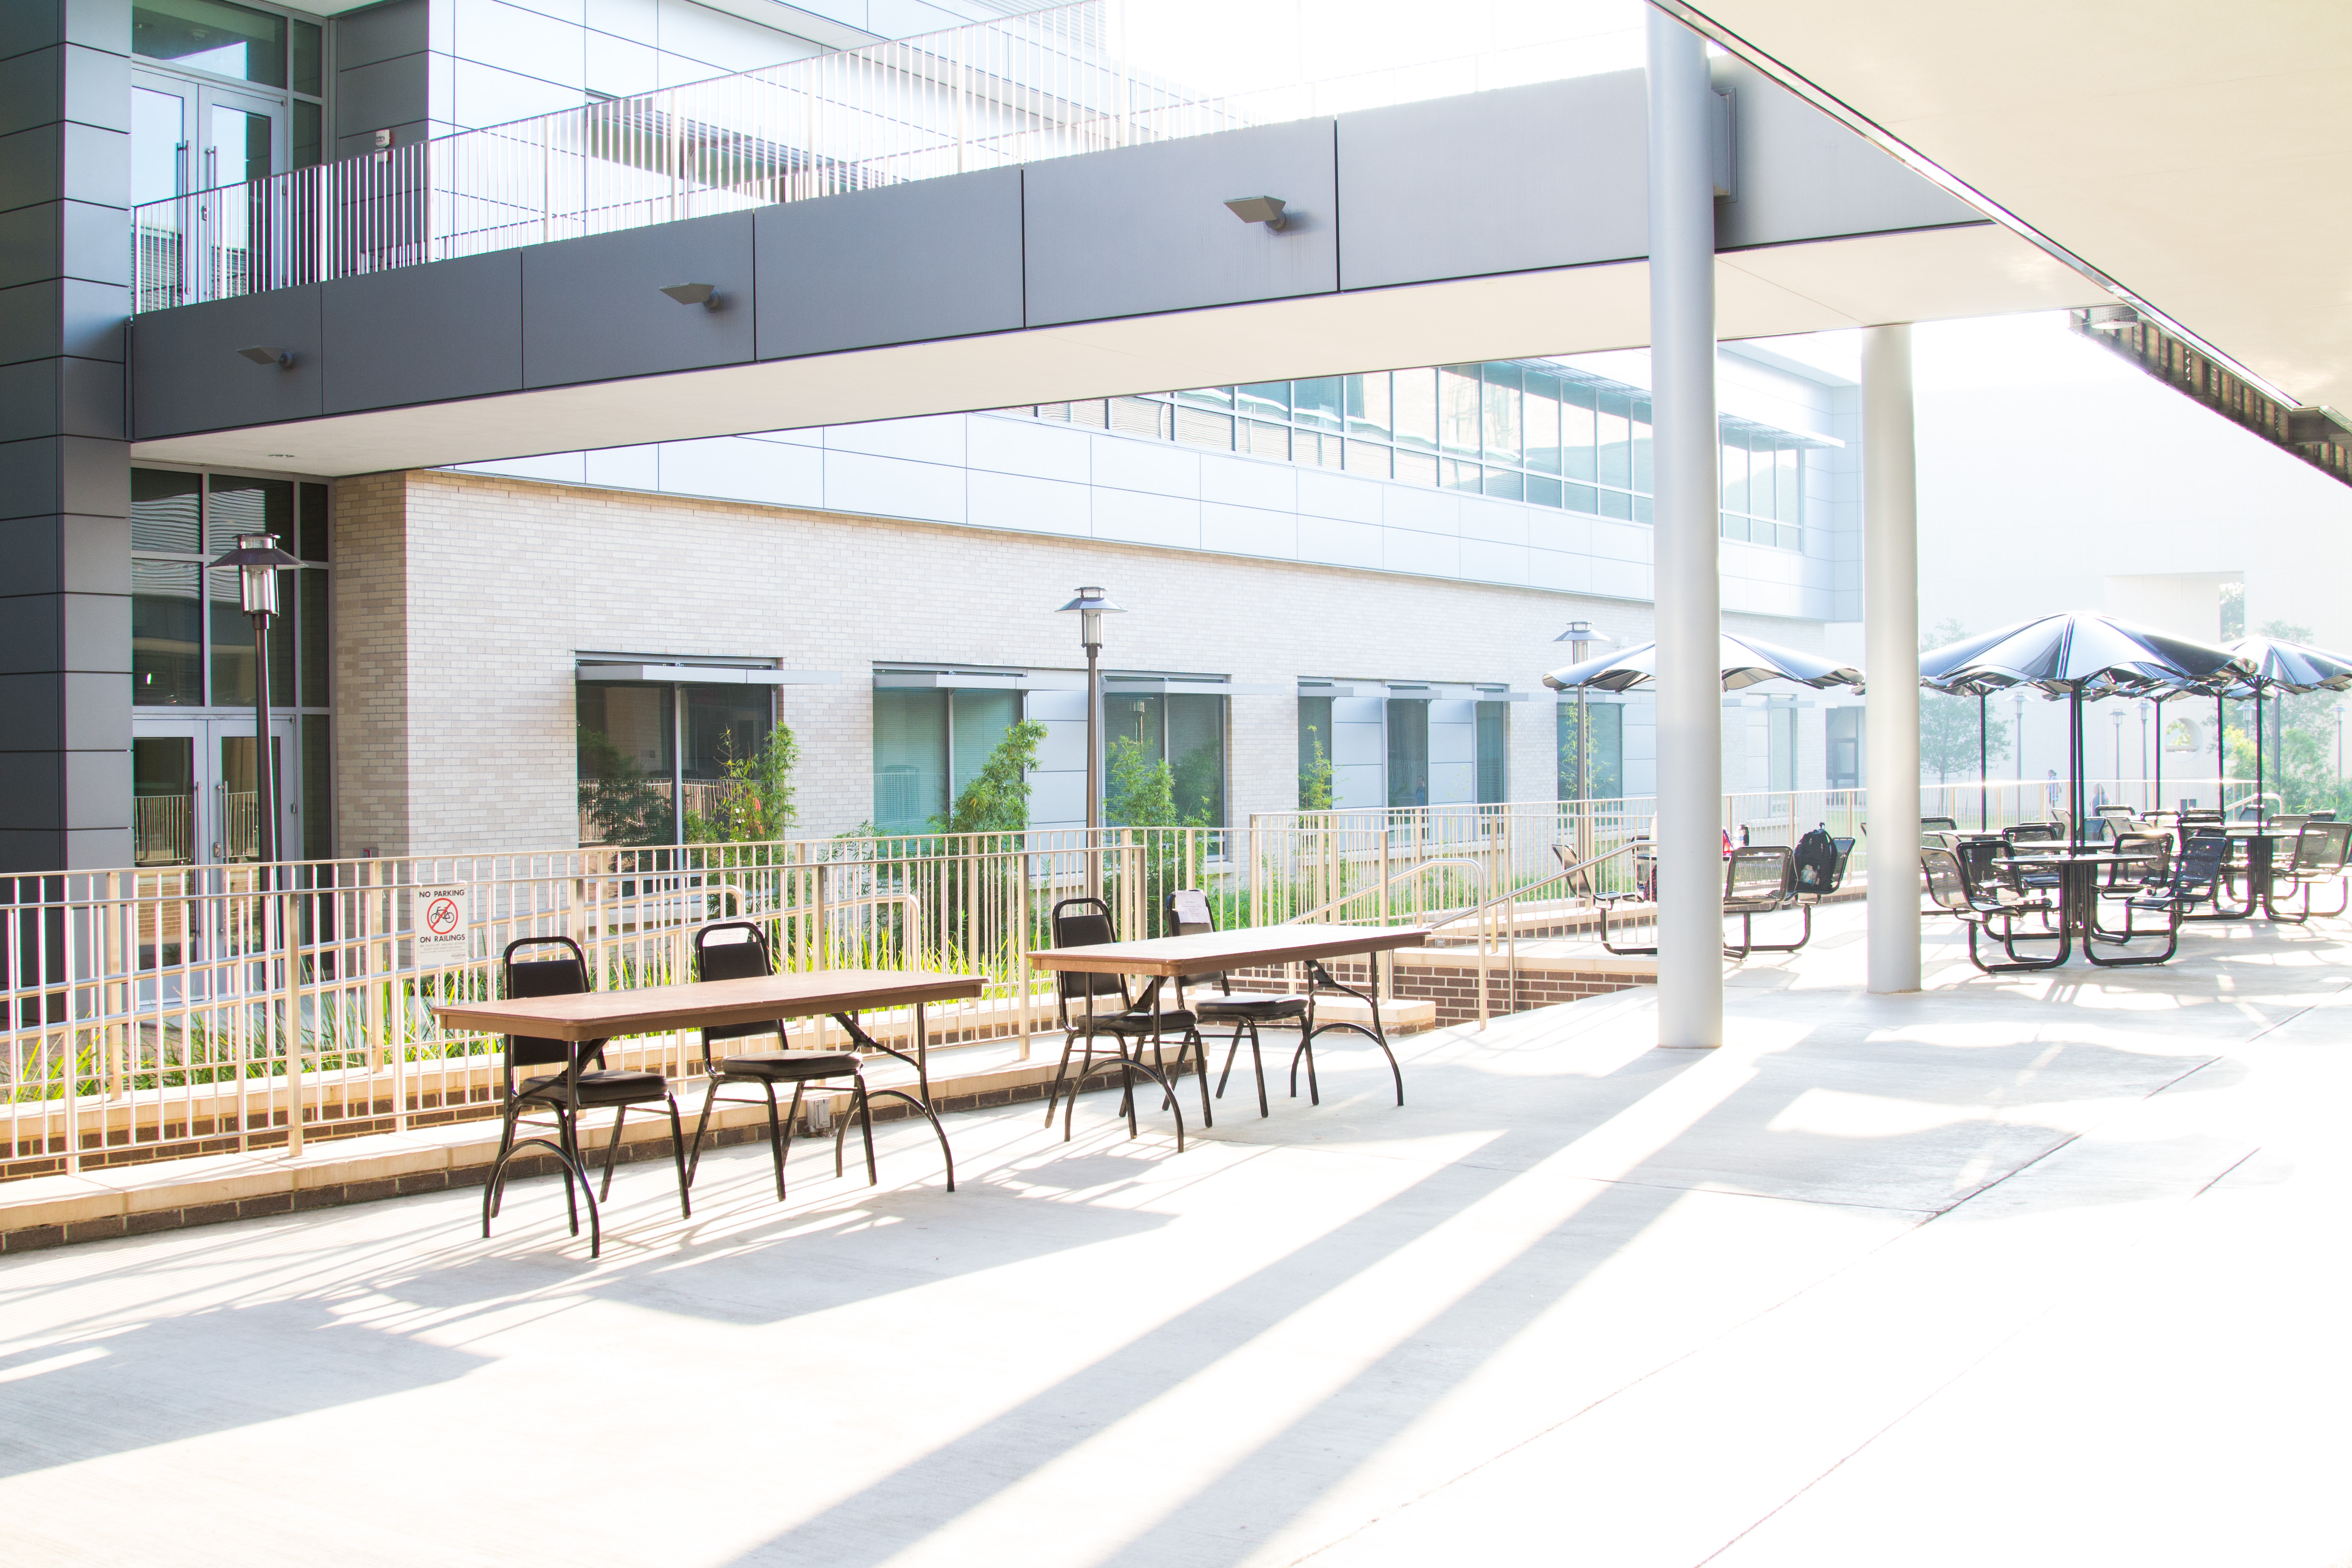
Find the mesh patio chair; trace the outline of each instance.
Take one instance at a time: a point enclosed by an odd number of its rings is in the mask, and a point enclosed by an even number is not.
[[[2095,920],[2086,938],[2086,956],[2101,966],[2113,967],[2156,963],[2167,961],[2175,953],[2180,927],[2198,905],[2215,900],[2228,841],[2215,836],[2196,837],[2167,872],[2139,887],[2122,905],[2126,924],[2119,933],[2098,930]],[[2158,935],[2156,931],[2139,929],[2135,917],[2141,912],[2163,915],[2166,947],[2161,953],[2099,959],[2095,947],[2099,941],[2116,946],[2132,940]]]
[[[846,1079],[852,1088],[852,1113],[862,1131],[869,1184],[879,1184],[871,1122],[871,1100],[877,1095],[902,1100],[929,1121],[945,1158],[947,1191],[956,1190],[951,1149],[938,1118],[922,1098],[898,1088],[867,1086],[856,1051],[792,1050],[784,1019],[705,1027],[700,1031],[703,1069],[709,1086],[698,1123],[686,1177],[690,1184],[697,1173],[702,1139],[717,1103],[765,1103],[779,1201],[786,1199],[786,1157],[807,1089],[828,1080]],[[714,923],[696,931],[694,950],[695,978],[699,983],[766,976],[774,972],[765,931],[754,921],[736,921]],[[713,1058],[712,1043],[774,1036],[780,1048],[774,1053]],[[908,1060],[906,1056],[880,1045],[856,1025],[854,1015],[835,1016],[852,1039],[866,1049]],[[845,1173],[845,1138],[851,1118],[843,1118],[835,1132],[836,1177]],[[750,1085],[761,1089],[761,1100],[721,1096],[721,1089],[732,1085]],[[793,1088],[790,1106],[780,1118],[776,1088],[788,1082]]]
[[[1228,1055],[1218,1079],[1214,1094],[1221,1100],[1241,1044],[1246,1038],[1253,1054],[1253,1066],[1262,1119],[1269,1114],[1261,1054],[1260,1026],[1266,1025],[1298,1028],[1301,1037],[1291,1062],[1290,1092],[1295,1099],[1299,1059],[1307,1058],[1312,1103],[1320,1103],[1313,1066],[1311,1037],[1314,1031],[1314,990],[1302,994],[1235,994],[1225,973],[1216,972],[1179,976],[1175,984],[1178,1008],[1192,1013],[1203,1031],[1219,1024],[1232,1026]],[[1168,926],[1177,935],[1204,934],[1216,930],[1213,911],[1204,894],[1197,889],[1172,890],[1165,900]],[[1187,985],[1214,984],[1215,994],[1202,997],[1187,997]]]
[[[2347,883],[2347,858],[2352,858],[2352,823],[2306,821],[2299,828],[2287,867],[2273,872],[2272,898],[2283,888],[2300,891],[2301,911],[2288,916],[2270,908],[2271,918],[2287,923],[2304,923],[2315,913],[2326,919],[2343,915],[2352,904],[2352,883]],[[2327,882],[2336,883],[2339,892],[2338,907],[2334,910],[2311,909],[2313,888]]]
[[[1192,1013],[1159,1009],[1160,983],[1154,980],[1139,999],[1130,994],[1125,975],[1056,971],[1057,1026],[1066,1031],[1065,1046],[1049,1092],[1045,1122],[1050,1127],[1067,1078],[1069,1104],[1065,1113],[1065,1141],[1072,1136],[1076,1101],[1085,1079],[1094,1072],[1117,1068],[1122,1079],[1121,1111],[1129,1121],[1130,1138],[1139,1135],[1133,1079],[1139,1072],[1163,1089],[1163,1106],[1173,1112],[1179,1152],[1183,1147],[1182,1116],[1160,1048],[1167,1033],[1181,1035],[1174,1074],[1181,1077],[1188,1051],[1193,1054],[1200,1072],[1203,1125],[1213,1124],[1205,1068],[1205,1049]],[[1050,927],[1055,947],[1102,946],[1117,940],[1108,905],[1098,898],[1076,898],[1060,900],[1051,910]],[[1118,996],[1119,1010],[1104,1015],[1094,1010],[1097,996]],[[1071,1054],[1084,1047],[1077,1074],[1068,1077]],[[1108,1056],[1097,1066],[1097,1041],[1108,1040]],[[1072,1014],[1072,1001],[1084,1001],[1084,1012]],[[1150,1043],[1152,1059],[1144,1059],[1143,1046]]]
[[[1797,898],[1792,854],[1786,847],[1752,847],[1735,849],[1726,861],[1723,908],[1724,916],[1738,915],[1742,921],[1742,936],[1738,943],[1725,943],[1725,955],[1738,961],[1754,952],[1780,952],[1799,951],[1811,941],[1812,902]],[[1756,916],[1794,909],[1801,912],[1802,931],[1793,943],[1759,943],[1753,939],[1752,923]]]
[[[2039,971],[2056,967],[2065,963],[2072,952],[2072,933],[2063,929],[2054,932],[2018,932],[2015,921],[2026,910],[2018,903],[1976,888],[1964,871],[1959,858],[1953,851],[1925,847],[1918,852],[1928,896],[1938,909],[1959,919],[1968,929],[1969,960],[1986,973]],[[2017,952],[2016,942],[2056,941],[2056,955],[2045,959],[2029,958]],[[2000,942],[2009,963],[1988,963],[1979,953],[1979,937],[1988,934]]]
[[[603,1039],[576,1043],[551,1038],[508,1036],[501,1061],[502,1136],[485,1188],[482,1222],[484,1238],[500,1210],[507,1167],[522,1148],[537,1146],[554,1155],[563,1178],[572,1235],[579,1232],[578,1202],[572,1194],[576,1176],[581,1198],[588,1202],[593,1258],[601,1253],[601,1223],[596,1204],[608,1196],[626,1111],[631,1105],[663,1103],[670,1115],[682,1215],[691,1218],[686,1150],[677,1102],[660,1071],[604,1068]],[[500,958],[503,989],[509,998],[582,994],[593,990],[583,950],[567,936],[521,937],[507,944]],[[581,1147],[580,1119],[584,1111],[610,1108],[615,1111],[600,1193],[591,1194]],[[516,1068],[558,1066],[555,1073],[516,1080]],[[560,955],[518,961],[517,952],[541,947],[563,949]],[[517,1136],[524,1127],[551,1130],[554,1135]]]

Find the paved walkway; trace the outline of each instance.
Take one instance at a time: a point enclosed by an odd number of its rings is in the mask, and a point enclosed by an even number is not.
[[[1647,1564],[2217,1564],[2333,1568],[2352,1559],[2345,1233],[2352,924],[2200,930],[2182,966],[2003,982],[1977,977],[1940,933],[1922,995],[1861,995],[1859,909],[1825,910],[1812,951],[1736,972],[1729,1047],[1656,1051],[1647,989],[1402,1042],[1410,1104],[1394,1110],[1376,1056],[1333,1051],[1320,1110],[1280,1098],[1265,1122],[1231,1094],[1217,1130],[1178,1157],[1160,1119],[1130,1143],[1104,1094],[1085,1100],[1067,1145],[1028,1107],[953,1119],[964,1191],[941,1193],[925,1132],[889,1128],[879,1189],[835,1180],[816,1149],[796,1156],[793,1202],[776,1205],[756,1146],[707,1160],[694,1222],[679,1223],[663,1165],[620,1173],[601,1264],[563,1237],[553,1184],[519,1188],[492,1243],[474,1236],[475,1195],[450,1194],[63,1249],[0,1263],[0,1496],[10,1562],[914,1565]]]

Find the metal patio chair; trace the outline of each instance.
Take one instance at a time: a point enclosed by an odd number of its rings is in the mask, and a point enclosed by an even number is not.
[[[2086,936],[2086,957],[2101,966],[2115,967],[2158,963],[2168,960],[2176,951],[2179,931],[2184,921],[2199,918],[2190,912],[2200,904],[2215,900],[2228,841],[2213,835],[2196,837],[2166,873],[2138,888],[2123,904],[2126,924],[2120,933],[2098,930],[2095,917]],[[2161,953],[2100,959],[2095,946],[2101,940],[2114,945],[2158,933],[2153,930],[2139,930],[2134,917],[2142,911],[2163,915],[2167,945]]]
[[[508,1036],[501,1061],[502,1133],[485,1188],[482,1224],[485,1239],[501,1206],[507,1166],[522,1148],[536,1146],[554,1154],[563,1177],[572,1235],[579,1234],[578,1201],[573,1196],[574,1177],[589,1210],[593,1258],[601,1253],[601,1223],[596,1204],[607,1198],[627,1108],[639,1104],[666,1103],[671,1120],[682,1216],[691,1218],[686,1152],[676,1099],[660,1071],[604,1068],[603,1039],[576,1043],[550,1038]],[[568,936],[521,937],[507,944],[501,958],[502,986],[508,998],[583,994],[593,989],[582,949]],[[610,1108],[615,1111],[600,1193],[591,1194],[581,1147],[579,1119],[583,1111]],[[558,1072],[516,1081],[515,1068],[558,1065]],[[517,952],[536,947],[562,948],[562,955],[517,961]],[[517,1138],[525,1126],[553,1131],[553,1139],[539,1133]]]
[[[793,1050],[790,1047],[784,1019],[703,1027],[700,1031],[703,1070],[709,1084],[694,1138],[686,1177],[690,1184],[697,1172],[702,1139],[717,1103],[765,1104],[779,1201],[786,1199],[786,1158],[807,1088],[829,1079],[848,1079],[853,1092],[852,1113],[861,1128],[870,1185],[879,1184],[871,1122],[871,1100],[877,1095],[902,1100],[929,1121],[945,1159],[947,1191],[956,1190],[951,1147],[936,1114],[921,1097],[896,1087],[872,1088],[864,1079],[861,1058],[854,1051]],[[774,969],[765,932],[755,921],[735,921],[707,925],[695,932],[694,975],[698,982],[768,976]],[[778,1052],[714,1058],[712,1043],[773,1035]],[[835,1015],[850,1037],[864,1048],[911,1062],[911,1058],[880,1045],[856,1025],[854,1015]],[[845,1139],[850,1119],[843,1118],[835,1133],[836,1177],[845,1173]],[[761,1100],[721,1096],[723,1087],[749,1084],[761,1089]],[[777,1085],[792,1084],[791,1106],[779,1116]]]
[[[1259,1030],[1262,1024],[1298,1028],[1301,1038],[1291,1061],[1290,1093],[1296,1097],[1297,1067],[1302,1057],[1307,1060],[1312,1104],[1320,1102],[1313,1063],[1311,1038],[1314,1028],[1314,988],[1303,994],[1235,994],[1223,971],[1179,976],[1174,984],[1178,1008],[1192,1013],[1202,1031],[1218,1025],[1232,1026],[1228,1055],[1216,1084],[1215,1096],[1221,1100],[1240,1046],[1245,1038],[1250,1046],[1262,1119],[1269,1114],[1262,1062]],[[1204,894],[1197,889],[1171,890],[1165,901],[1168,927],[1176,935],[1192,935],[1214,931],[1213,913]],[[1198,999],[1186,996],[1187,984],[1214,984],[1216,994]],[[1310,964],[1310,970],[1320,971],[1320,964]]]
[[[1160,1048],[1166,1033],[1181,1034],[1175,1076],[1181,1076],[1188,1050],[1194,1054],[1198,1067],[1203,1125],[1213,1125],[1203,1045],[1191,1012],[1160,1010],[1160,984],[1153,980],[1140,999],[1130,994],[1125,976],[1060,970],[1056,973],[1056,1026],[1066,1032],[1066,1043],[1049,1092],[1045,1122],[1049,1128],[1067,1079],[1069,1105],[1065,1112],[1065,1141],[1072,1136],[1076,1102],[1085,1079],[1097,1071],[1116,1068],[1122,1076],[1121,1111],[1129,1121],[1130,1138],[1139,1135],[1133,1079],[1139,1072],[1163,1089],[1163,1105],[1173,1112],[1179,1152],[1183,1147],[1182,1114]],[[1054,947],[1075,947],[1109,944],[1117,940],[1108,905],[1098,898],[1064,899],[1054,905],[1049,921]],[[1100,1015],[1093,1010],[1096,997],[1116,995],[1121,1005],[1117,1012]],[[1083,1043],[1083,1054],[1077,1074],[1068,1077],[1071,1055]],[[1108,1055],[1097,1066],[1097,1040],[1109,1040]],[[1085,1011],[1072,1015],[1072,1000],[1084,1000]],[[1152,1059],[1145,1060],[1142,1047],[1150,1044]]]
[[[1970,963],[1986,973],[2039,971],[2056,967],[2067,962],[2072,947],[2072,932],[2063,929],[2053,933],[2016,931],[2016,920],[2028,907],[1976,888],[1965,873],[1958,855],[1937,847],[1918,850],[1928,895],[1937,907],[1960,920],[1968,929]],[[2041,942],[2053,940],[2059,944],[2055,955],[2046,959],[2030,959],[2016,952],[2015,943],[2020,941]],[[1989,963],[1979,955],[1979,935],[1991,935],[2000,942],[2010,963]]]
[[[2352,823],[2311,820],[2300,826],[2288,866],[2273,871],[2272,897],[2274,900],[2281,887],[2300,891],[2302,909],[2293,916],[2269,910],[2273,919],[2287,923],[2304,923],[2315,913],[2323,918],[2341,917],[2352,904],[2352,883],[2347,883],[2347,858],[2352,858]],[[2314,887],[2331,881],[2338,887],[2339,901],[2336,910],[2313,910],[2310,903]]]
[[[1738,943],[1725,943],[1725,956],[1740,961],[1753,952],[1783,952],[1799,951],[1810,942],[1813,902],[1798,898],[1791,851],[1784,847],[1752,847],[1735,849],[1726,861],[1722,912],[1727,917],[1736,914],[1742,920],[1742,935]],[[1753,937],[1752,923],[1757,915],[1796,910],[1802,914],[1802,931],[1794,942],[1758,943]]]

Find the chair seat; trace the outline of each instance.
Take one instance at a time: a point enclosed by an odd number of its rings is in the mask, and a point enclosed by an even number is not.
[[[1243,1019],[1260,1021],[1305,1016],[1308,1010],[1308,999],[1304,996],[1275,994],[1235,994],[1195,1001],[1193,1011],[1203,1020]]]
[[[773,1081],[798,1082],[856,1073],[860,1059],[852,1053],[797,1051],[719,1059],[717,1065],[721,1075]]]
[[[1083,1013],[1072,1013],[1068,1025],[1069,1032],[1076,1035],[1095,1034],[1125,1037],[1148,1037],[1154,1034],[1181,1034],[1195,1026],[1193,1011],[1165,1011],[1157,1015],[1117,1014],[1097,1014],[1089,1021]]]
[[[587,1071],[577,1079],[577,1099],[583,1106],[606,1106],[664,1099],[670,1093],[667,1080],[659,1072],[625,1069]],[[539,1099],[560,1104],[564,1098],[560,1075],[527,1079],[517,1097]]]

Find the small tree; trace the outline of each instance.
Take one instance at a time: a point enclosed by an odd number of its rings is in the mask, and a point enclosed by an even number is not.
[[[688,842],[763,842],[783,838],[796,821],[795,790],[791,776],[799,758],[796,739],[789,727],[780,723],[772,729],[764,744],[745,757],[734,756],[731,734],[720,736],[720,767],[728,783],[716,813],[709,818],[689,812],[685,826]]]
[[[1990,717],[1976,698],[1922,691],[1920,705],[1920,753],[1922,776],[1932,771],[1941,784],[1956,773],[1963,778],[1976,776],[1983,757],[2007,752],[2009,722]],[[1921,652],[1958,642],[1969,634],[1958,620],[1946,619],[1921,637]],[[1979,721],[1983,725],[1980,743]]]
[[[1303,811],[1318,811],[1330,809],[1333,804],[1333,764],[1316,727],[1310,725],[1307,731],[1310,756],[1299,770],[1298,789],[1298,808]]]
[[[600,731],[576,727],[578,806],[603,843],[617,846],[646,846],[670,843],[672,837],[671,805],[660,783],[638,769],[624,752]]]
[[[1109,747],[1105,819],[1108,825],[1134,826],[1166,826],[1178,825],[1172,773],[1165,761],[1151,759],[1141,742],[1132,737],[1118,737]]]
[[[958,795],[945,817],[933,817],[933,824],[946,833],[1019,832],[1027,828],[1031,788],[1026,774],[1035,766],[1038,750],[1047,732],[1043,723],[1024,720],[1006,730],[978,773]]]

